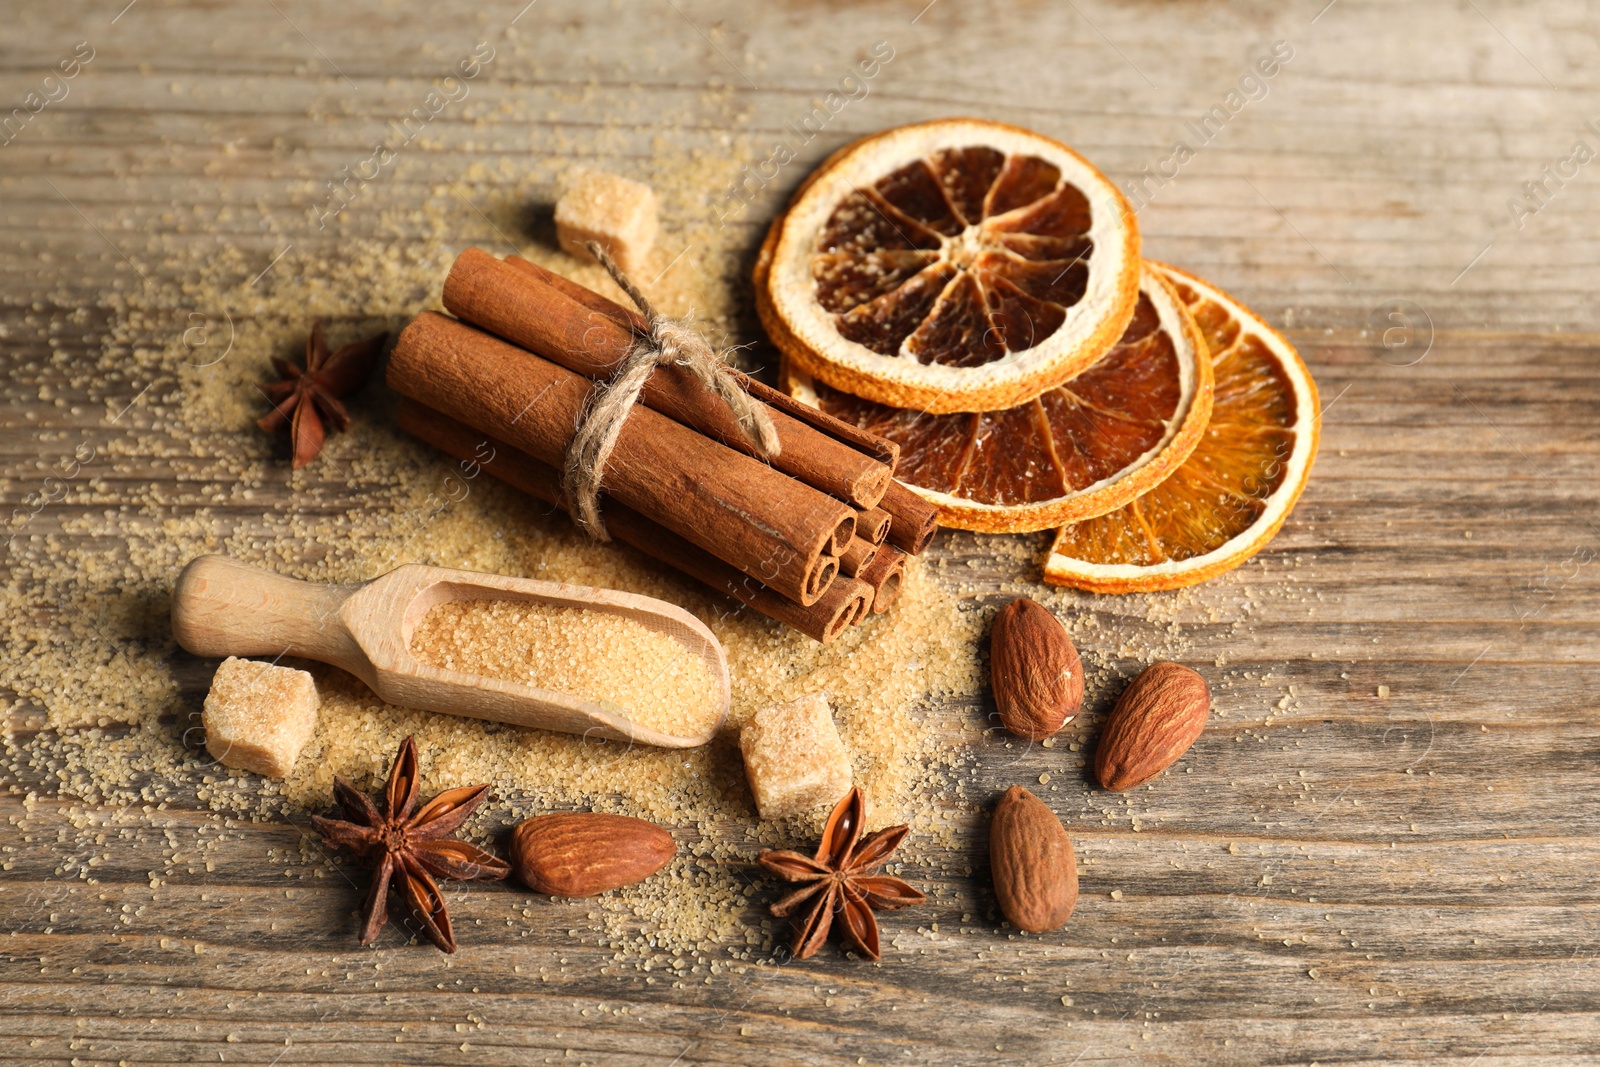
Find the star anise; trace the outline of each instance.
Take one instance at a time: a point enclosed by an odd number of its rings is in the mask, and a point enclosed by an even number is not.
[[[381,807],[342,778],[334,778],[335,796],[350,821],[312,816],[312,821],[326,844],[347,847],[376,867],[364,907],[360,944],[372,943],[388,919],[387,899],[391,882],[395,882],[430,940],[444,952],[455,952],[456,945],[444,899],[434,878],[457,880],[499,880],[510,874],[508,864],[474,845],[451,837],[484,799],[488,785],[462,787],[442,792],[417,810],[419,779],[415,742],[409,736],[402,746],[389,775]]]
[[[868,959],[880,959],[878,924],[873,909],[897,909],[925,902],[926,896],[899,878],[870,873],[889,859],[910,829],[905,825],[882,829],[861,837],[864,820],[864,801],[859,788],[853,788],[829,816],[815,858],[786,850],[763,852],[758,859],[764,867],[788,881],[804,884],[772,905],[770,911],[776,917],[790,916],[804,905],[808,908],[803,918],[796,920],[792,951],[796,959],[810,958],[826,941],[836,912],[839,916],[847,942]]]
[[[330,355],[320,320],[313,327],[306,346],[306,365],[303,370],[288,360],[273,357],[272,362],[281,379],[259,386],[275,407],[257,422],[260,429],[273,434],[288,425],[293,447],[292,469],[299,469],[311,463],[322,450],[328,424],[338,433],[349,429],[350,416],[339,399],[360,387],[371,373],[387,334],[381,334],[344,346]]]

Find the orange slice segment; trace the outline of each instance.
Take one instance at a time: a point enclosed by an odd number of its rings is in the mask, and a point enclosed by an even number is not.
[[[1199,324],[1209,348],[1215,376],[1215,401],[1210,422],[1198,447],[1170,477],[1122,509],[1060,529],[1045,564],[1045,581],[1097,592],[1114,593],[1171,589],[1194,585],[1238,566],[1263,548],[1282,525],[1306,484],[1318,444],[1319,410],[1316,384],[1293,346],[1256,315],[1220,289],[1173,267],[1149,264],[1168,278]]]
[[[767,330],[792,365],[824,384],[879,403],[939,413],[1004,409],[1032,399],[1095,363],[1125,331],[1137,301],[1140,273],[1137,225],[1125,199],[1108,179],[1065,145],[1024,129],[984,120],[954,118],[903,127],[862,139],[836,153],[813,173],[769,232],[754,274],[758,311]]]
[[[1212,379],[1200,330],[1171,285],[1147,271],[1132,320],[1111,352],[1083,373],[1023,404],[999,411],[934,415],[864,400],[816,382],[786,363],[783,386],[801,400],[901,445],[897,477],[938,507],[942,525],[991,533],[1041,530],[1119,508],[1167,477],[1195,449],[1211,413]]]

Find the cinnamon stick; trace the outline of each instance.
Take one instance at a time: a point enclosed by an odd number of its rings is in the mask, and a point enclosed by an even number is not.
[[[872,587],[874,594],[871,608],[874,614],[880,614],[888,610],[900,594],[906,562],[906,554],[891,545],[883,545],[873,559],[856,578]]]
[[[888,535],[893,516],[879,506],[868,510],[858,510],[856,530],[856,535],[876,545],[884,542]]]
[[[875,459],[892,470],[897,465],[900,449],[897,443],[832,416],[758,380],[741,374],[746,389],[751,396],[817,432],[831,438]],[[649,327],[643,316],[578,283],[518,256],[509,256],[504,262],[543,280],[585,307],[605,314],[639,334],[645,333]]]
[[[834,580],[812,606],[804,607],[776,593],[669,530],[608,497],[602,501],[602,517],[615,538],[776,621],[827,644],[859,617],[864,606],[869,606],[875,593],[870,586],[853,578]],[[427,443],[554,507],[563,507],[559,473],[554,468],[496,438],[410,398],[402,398],[395,417],[399,427]]]
[[[898,445],[801,402],[748,376],[742,376],[749,395],[767,404],[781,432],[794,429],[784,415],[841,444],[877,459],[892,470],[898,461]],[[581,284],[515,255],[502,262],[478,249],[468,249],[458,260],[451,276],[456,278],[456,268],[462,269],[462,279],[507,264],[568,298],[573,304],[642,334],[648,327],[643,317]],[[937,509],[899,483],[889,484],[875,506],[893,513],[893,524],[888,534],[894,545],[911,554],[921,554],[937,529]],[[874,506],[827,488],[797,470],[789,472],[866,510]],[[588,365],[613,369],[623,347],[607,360],[590,355]],[[450,280],[446,280],[446,305],[469,320],[471,316],[452,306]],[[456,299],[477,301],[463,288],[457,290]],[[618,338],[601,330],[608,344],[617,344]],[[562,364],[587,374],[591,372],[566,363]],[[497,272],[491,279],[506,284]],[[650,403],[650,389],[646,389],[645,403]],[[554,353],[544,352],[549,357],[562,362]]]
[[[849,625],[861,625],[871,613],[871,607],[874,595],[874,590],[864,582],[856,578],[847,579],[856,583],[859,587],[861,595]]]
[[[821,639],[825,643],[835,637],[849,626],[859,624],[870,609],[874,594],[870,586],[856,578],[840,576],[812,609],[822,609],[826,604],[828,616],[834,629],[828,636]]]
[[[893,516],[887,540],[901,550],[913,555],[921,555],[936,532],[938,513],[935,507],[898,481],[893,481],[878,505]]]
[[[831,554],[836,557],[841,556],[855,538],[854,520],[852,521],[847,532],[841,528],[831,547]]]
[[[862,569],[870,563],[877,553],[879,546],[857,535],[839,558],[839,566],[842,573],[851,577],[858,577]]]
[[[819,557],[818,565],[807,575],[805,603],[813,603],[839,574],[839,559],[837,555],[830,554]]]
[[[750,457],[727,448],[649,408],[640,406],[625,421],[603,479],[610,496],[804,606],[816,602],[836,567],[830,550],[845,528],[854,531],[854,509]],[[430,311],[419,316],[403,332],[390,359],[387,378],[392,388],[500,439],[559,469],[594,385],[592,381],[465,324]]]
[[[647,325],[643,319],[583,287],[524,260],[502,261],[480,249],[469,248],[459,256],[445,281],[443,305],[459,317],[586,377],[608,380]],[[769,404],[768,411],[778,435],[780,452],[769,460],[774,467],[815,488],[860,507],[875,506],[893,477],[889,464],[822,433]],[[734,450],[753,455],[754,447],[722,402],[686,368],[668,365],[656,368],[640,397],[642,403]]]

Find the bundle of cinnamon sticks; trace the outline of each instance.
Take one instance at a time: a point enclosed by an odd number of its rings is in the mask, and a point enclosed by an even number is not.
[[[625,422],[603,473],[602,519],[610,535],[773,618],[826,643],[870,613],[883,613],[897,596],[907,553],[920,554],[934,534],[936,511],[893,478],[899,446],[821,413],[743,375],[739,381],[771,418],[781,448],[769,459],[761,458],[723,400],[686,369],[670,363],[656,367]],[[552,505],[568,508],[559,471],[597,383],[607,381],[650,325],[641,316],[591,290],[518,257],[501,260],[475,247],[460,254],[444,285],[443,304],[456,317],[424,312],[403,331],[388,365],[388,384],[404,397],[397,416],[402,429]]]

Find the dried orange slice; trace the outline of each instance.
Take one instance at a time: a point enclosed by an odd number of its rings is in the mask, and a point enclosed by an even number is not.
[[[1168,278],[1199,324],[1209,348],[1215,376],[1215,400],[1211,418],[1199,446],[1170,477],[1125,508],[1060,529],[1045,564],[1045,581],[1097,592],[1113,593],[1172,589],[1193,585],[1236,567],[1259,551],[1280,528],[1305,486],[1319,441],[1319,411],[1316,384],[1294,348],[1254,313],[1216,287],[1170,266],[1149,264]]]
[[[1120,508],[1171,474],[1197,446],[1211,412],[1213,382],[1200,330],[1171,285],[1147,270],[1131,323],[1108,354],[1082,374],[1020,405],[1002,411],[932,415],[864,400],[822,385],[786,364],[783,386],[799,399],[901,445],[897,477],[939,508],[941,525],[992,533],[1040,530]]]
[[[902,127],[862,139],[837,152],[814,172],[770,231],[755,272],[758,311],[768,332],[795,368],[834,388],[880,403],[938,413],[1003,409],[1034,398],[1093,364],[1121,336],[1134,311],[1140,275],[1138,231],[1128,202],[1108,179],[1065,145],[1028,130],[984,120],[950,119]]]

